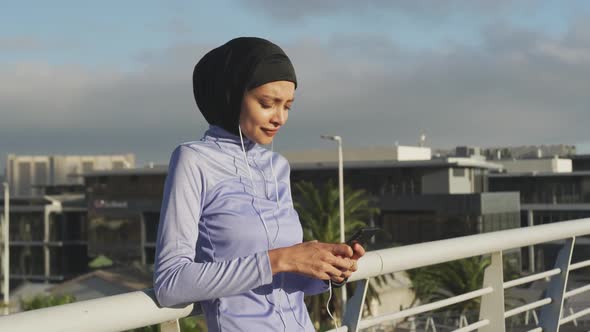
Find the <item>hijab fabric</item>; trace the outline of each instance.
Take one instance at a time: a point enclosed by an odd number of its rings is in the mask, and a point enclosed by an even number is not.
[[[277,81],[291,81],[297,86],[296,75],[291,61],[280,47],[265,39],[252,37],[241,37],[232,40],[208,52],[196,65],[193,74],[193,90],[196,103],[199,109],[209,124],[218,126],[238,136],[239,117],[244,92],[270,82]]]

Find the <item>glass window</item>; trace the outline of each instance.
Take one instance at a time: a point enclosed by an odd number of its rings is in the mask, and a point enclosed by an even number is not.
[[[10,251],[10,274],[21,275],[25,276],[42,275],[44,274],[44,256],[42,246],[11,246]]]
[[[141,234],[140,215],[123,214],[117,215],[102,215],[89,213],[88,232],[88,252],[89,256],[94,257],[101,255],[107,256],[114,261],[125,263],[140,260],[143,248],[141,246]]]
[[[18,195],[25,196],[30,195],[31,185],[32,185],[31,172],[31,164],[28,162],[18,162],[18,178],[19,184]]]
[[[452,172],[454,177],[465,177],[466,172],[465,168],[452,168]]]
[[[83,173],[87,173],[93,171],[94,169],[94,162],[92,161],[85,161],[83,162],[82,163],[82,169]]]
[[[112,164],[112,169],[116,170],[120,169],[124,169],[125,167],[125,166],[124,162],[120,161],[114,161]]]
[[[144,218],[146,233],[146,242],[150,242],[155,243],[156,239],[159,220],[160,214],[159,212],[145,212],[144,214]]]

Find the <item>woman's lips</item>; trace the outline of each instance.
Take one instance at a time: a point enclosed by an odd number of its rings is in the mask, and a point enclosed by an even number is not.
[[[266,133],[265,134],[271,137],[275,135],[278,131],[278,129],[270,129],[262,128],[262,131]]]

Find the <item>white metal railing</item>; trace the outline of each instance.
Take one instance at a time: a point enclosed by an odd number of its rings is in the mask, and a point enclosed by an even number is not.
[[[353,331],[374,326],[386,321],[390,322],[434,310],[481,296],[479,320],[458,328],[454,331],[505,332],[505,318],[531,310],[537,318],[535,310],[540,308],[537,327],[532,331],[558,331],[560,325],[566,324],[590,313],[590,307],[566,317],[561,316],[564,299],[590,291],[590,286],[585,286],[565,292],[569,271],[590,266],[590,260],[570,265],[571,256],[576,237],[590,234],[590,219],[576,220],[463,237],[368,252],[359,262],[359,270],[350,277],[349,282],[357,282],[355,293],[348,301],[346,313],[343,317],[343,325],[338,331]],[[177,319],[191,315],[193,311],[192,305],[181,308],[159,308],[152,290],[146,290],[10,315],[0,318],[0,331],[35,331],[41,329],[46,332],[59,331],[119,331],[161,323],[161,332],[179,331]],[[361,314],[364,303],[369,278],[392,273],[480,255],[491,255],[491,263],[486,270],[482,288],[469,293],[387,314],[361,319]],[[503,282],[502,251],[562,239],[566,240],[558,256],[554,269],[507,282]],[[541,279],[547,277],[552,277],[541,301],[532,302],[506,312],[504,306],[504,289]]]
[[[576,237],[590,235],[590,218],[570,221],[463,237],[370,252],[359,262],[359,270],[349,280],[367,284],[369,278],[394,272],[412,269],[480,255],[492,255],[491,265],[485,271],[484,281],[481,289],[465,294],[461,294],[447,299],[365,319],[360,320],[366,287],[358,287],[350,303],[362,303],[356,307],[348,306],[343,322],[345,328],[337,331],[352,331],[375,326],[384,322],[394,322],[399,319],[442,308],[462,301],[481,296],[481,302],[479,320],[454,331],[505,332],[505,319],[518,314],[541,308],[538,325],[533,331],[558,331],[560,326],[566,324],[590,313],[590,307],[565,317],[561,317],[564,299],[590,291],[590,284],[566,292],[568,272],[590,266],[590,259],[570,265],[572,252]],[[506,282],[503,281],[502,260],[502,252],[511,249],[565,239],[564,243],[558,255],[554,269]],[[528,283],[550,277],[552,277],[542,299],[505,312],[504,289]]]
[[[177,308],[162,308],[158,306],[153,289],[138,291],[68,304],[24,312],[0,317],[0,331],[42,331],[47,332],[51,331],[72,332],[86,331],[90,332],[109,331],[122,331],[161,323],[165,328],[160,332],[179,331],[177,319],[188,316],[193,312],[193,305]]]

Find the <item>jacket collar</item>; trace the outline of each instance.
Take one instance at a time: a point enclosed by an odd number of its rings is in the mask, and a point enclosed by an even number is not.
[[[204,133],[203,139],[209,141],[213,141],[221,146],[227,146],[232,149],[236,147],[241,151],[242,148],[241,145],[240,137],[231,133],[220,127],[215,125],[210,125],[209,129]],[[247,153],[254,149],[258,144],[243,135],[244,147]]]

